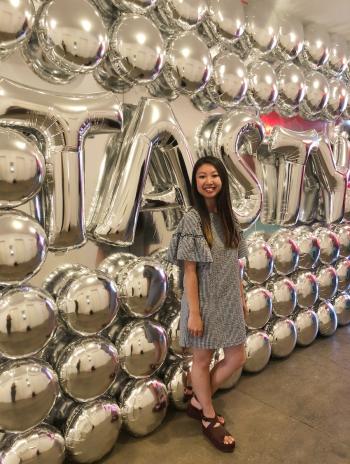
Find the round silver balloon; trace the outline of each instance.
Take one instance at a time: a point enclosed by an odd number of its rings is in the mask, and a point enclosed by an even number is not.
[[[274,51],[278,56],[284,60],[288,60],[295,59],[301,52],[303,48],[304,44],[304,29],[301,21],[297,18],[290,15],[279,16],[280,29],[279,27],[279,39],[276,47]]]
[[[340,117],[347,107],[349,98],[348,89],[344,82],[336,78],[334,78],[329,81],[329,99],[327,104],[322,113],[322,116],[331,121],[336,119]]]
[[[342,74],[346,70],[348,66],[349,56],[349,52],[348,45],[345,38],[337,34],[330,34],[330,50],[329,59],[327,64],[326,69],[328,73],[334,76],[338,76]]]
[[[266,2],[255,2],[251,3],[247,3],[245,8],[246,16],[246,26],[243,38],[247,48],[249,49],[253,47],[257,51],[262,54],[268,54],[276,47],[279,35],[279,25],[277,17],[274,12],[271,3],[266,4]]]
[[[339,254],[340,257],[346,258],[346,257],[350,256],[350,225],[346,224],[339,224],[334,228],[334,232],[335,232],[339,240],[340,249]]]
[[[97,269],[105,273],[111,278],[116,281],[118,280],[118,276],[120,272],[122,272],[123,268],[129,264],[129,263],[137,260],[136,256],[130,253],[120,252],[116,252],[118,253],[114,253],[106,258],[99,264]]]
[[[337,314],[333,305],[328,301],[323,301],[318,307],[316,311],[317,316],[319,321],[319,333],[323,336],[330,336],[334,334],[337,328],[338,323],[337,318]]]
[[[154,379],[132,380],[126,385],[121,394],[120,399],[120,405],[122,413],[123,422],[123,426],[132,436],[140,437],[148,435],[161,425],[166,415],[168,404],[168,396],[166,387],[160,380],[153,378]]]
[[[36,74],[43,79],[56,84],[65,84],[74,78],[77,73],[88,73],[98,66],[106,54],[108,46],[108,40],[107,31],[102,18],[93,4],[86,0],[76,0],[74,5],[76,14],[67,16],[67,12],[71,9],[71,0],[50,0],[42,4],[37,13],[34,31],[30,39],[23,48],[24,57],[26,61]]]
[[[6,57],[24,43],[30,36],[34,24],[35,14],[34,6],[31,0],[0,0],[0,59]]]
[[[126,90],[135,84],[142,84],[150,82],[157,78],[163,67],[165,59],[165,44],[160,32],[152,21],[145,16],[133,14],[127,14],[121,16],[114,25],[111,31],[110,42],[110,46],[108,58],[114,71],[121,81],[119,85],[119,89]]]
[[[347,291],[350,287],[350,260],[346,258],[338,261],[335,266],[338,278],[338,290],[341,291]]]
[[[297,244],[300,250],[300,254],[298,268],[301,269],[312,269],[317,264],[320,257],[320,243],[318,238],[314,234],[311,230],[304,226],[300,226],[293,230],[293,238]]]
[[[273,271],[273,267],[274,263],[272,251],[269,245],[265,241],[261,240],[258,240],[253,242],[249,242],[248,247],[248,253],[245,272],[248,280],[254,284],[261,284],[265,282],[271,275]]]
[[[268,363],[270,359],[271,353],[271,345],[269,337],[265,331],[251,331],[253,332],[248,332],[245,344],[246,360],[243,369],[246,372],[255,373],[259,372],[265,368]]]
[[[153,96],[166,96],[174,99],[179,94],[185,94],[191,96],[203,89],[207,85],[212,73],[212,62],[209,50],[204,41],[193,31],[187,31],[177,36],[169,42],[166,57],[166,62],[161,76],[153,83],[149,84],[148,88]]]
[[[26,360],[15,360],[6,362],[0,366],[0,394],[1,398],[0,407],[0,427],[5,430],[11,432],[22,432],[34,427],[44,420],[49,413],[55,402],[59,391],[59,387],[56,373],[51,369],[49,365],[41,361],[33,359]]]
[[[306,271],[307,272],[300,272],[293,276],[294,282],[296,286],[297,292],[297,303],[301,308],[305,308],[312,307],[316,302],[318,300],[319,292],[318,280],[314,274]]]
[[[1,161],[0,168],[0,208],[10,208],[18,206],[26,202],[35,196],[42,187],[46,172],[44,157],[36,145],[23,136],[19,132],[10,129],[0,128],[0,157]]]
[[[339,327],[340,326],[344,326],[349,324],[350,322],[350,295],[346,293],[342,293],[335,298],[334,303],[334,307],[337,317]]]
[[[26,286],[24,287],[14,287],[0,293],[0,350],[1,354],[9,358],[20,358],[32,355],[37,353],[48,344],[54,333],[56,328],[56,323],[57,309],[54,301],[46,292],[38,288]]]
[[[271,292],[272,296],[272,310],[275,315],[280,317],[284,317],[288,316],[292,314],[296,306],[297,302],[297,290],[295,284],[289,279],[285,277],[281,278],[275,279],[269,281],[267,285],[267,289]]]
[[[277,70],[278,99],[276,103],[278,112],[283,116],[289,117],[295,115],[301,102],[305,98],[306,87],[304,74],[300,68],[300,67],[293,63],[283,63]]]
[[[319,296],[320,300],[328,300],[333,298],[337,291],[338,287],[338,278],[336,270],[333,266],[326,266],[328,265],[318,268],[316,276],[318,281],[319,287]]]
[[[328,102],[329,98],[329,85],[326,77],[317,71],[313,71],[305,73],[306,79],[306,90],[305,97],[300,104],[299,113],[306,119],[312,119],[317,117],[326,106]]]
[[[191,362],[187,360],[182,360],[173,363],[168,366],[164,374],[164,382],[168,392],[170,403],[178,410],[186,410],[188,402],[185,396],[184,397],[185,390],[188,384],[189,373],[190,373]]]
[[[195,95],[192,100],[197,107],[202,110],[211,110],[218,106],[228,109],[232,108],[242,101],[248,89],[248,76],[246,68],[243,62],[238,56],[233,53],[223,52],[214,57],[213,64],[213,71],[212,76],[204,90]]]
[[[117,284],[122,305],[126,313],[133,317],[146,317],[156,314],[162,306],[166,298],[168,288],[167,277],[163,268],[160,263],[149,258],[141,258],[136,261],[130,262],[118,276]]]
[[[279,358],[287,357],[291,354],[295,347],[297,338],[297,332],[296,327],[294,323],[291,319],[286,318],[284,319],[277,319],[272,321],[266,326],[266,330],[269,335],[270,340],[271,344],[271,350],[272,356]]]
[[[337,234],[326,228],[317,227],[314,232],[320,242],[320,261],[324,264],[332,264],[338,259],[340,251],[340,245],[339,240]]]
[[[151,17],[154,19],[158,26],[164,33],[169,34],[175,33],[177,31],[193,29],[197,27],[205,18],[208,13],[208,2],[205,0],[158,0],[156,7],[151,13]]]
[[[56,267],[56,269],[49,274],[46,278],[43,283],[43,288],[48,292],[56,299],[60,291],[68,282],[77,278],[81,275],[91,272],[88,267],[78,264],[65,263]]]
[[[179,338],[180,332],[180,312],[181,308],[179,302],[175,301],[166,305],[159,316],[159,322],[166,328],[168,337],[169,349],[172,354],[180,358],[192,356],[189,350],[180,346],[180,342]]]
[[[297,244],[294,239],[287,234],[283,233],[278,233],[271,237],[268,241],[272,251],[274,259],[274,266],[277,273],[283,275],[287,275],[295,271],[297,267],[299,262],[300,250]]]
[[[29,279],[39,271],[46,258],[48,248],[46,235],[41,225],[34,220],[29,216],[19,211],[0,212],[0,285],[17,285],[24,282]]]
[[[85,336],[99,333],[111,324],[116,317],[119,309],[119,301],[117,291],[117,287],[114,281],[100,272],[91,272],[78,277],[63,287],[59,293],[57,300],[57,305],[60,316],[68,328],[79,335]]]
[[[249,85],[247,93],[247,98],[250,103],[260,110],[261,113],[265,113],[269,112],[277,100],[278,94],[277,78],[274,69],[269,63],[261,61],[253,61],[248,67]]]
[[[167,354],[168,344],[167,335],[165,330],[160,324],[150,320],[130,321],[118,334],[115,342],[120,358],[120,363],[122,368],[130,377],[137,378],[145,378],[155,373],[161,367],[165,360]]]
[[[299,60],[305,65],[313,69],[317,69],[321,67],[326,64],[329,58],[330,50],[330,38],[328,33],[325,28],[321,25],[311,23],[304,26],[304,47],[302,51],[299,56]]]
[[[180,267],[167,261],[161,260],[163,266],[167,276],[168,282],[168,297],[175,300],[180,301],[182,297],[183,293],[182,282],[183,275]]]
[[[248,311],[245,320],[246,324],[249,329],[258,329],[264,327],[270,318],[272,313],[272,294],[266,289],[262,287],[254,288],[246,292],[246,300]]]
[[[93,463],[103,458],[113,447],[118,438],[122,423],[121,412],[119,406],[115,402],[105,399],[101,399],[94,402],[78,406],[71,412],[67,420],[64,436],[66,444],[67,453],[69,457],[78,463]]]
[[[317,336],[319,328],[318,323],[318,318],[315,312],[311,309],[306,309],[297,312],[292,318],[295,324],[297,332],[297,344],[300,346],[308,346],[314,341]]]
[[[240,0],[209,0],[209,13],[199,28],[207,41],[209,46],[215,46],[218,42],[228,46],[232,46],[241,38],[245,28],[245,15],[243,6]]]
[[[109,340],[99,337],[88,337],[71,342],[61,354],[57,362],[56,368],[59,378],[61,386],[65,393],[75,400],[82,402],[90,401],[104,394],[111,385],[117,374],[119,366],[118,352]]]
[[[241,376],[243,368],[238,368],[240,369],[235,370],[225,382],[220,385],[219,389],[222,390],[230,389],[234,387],[238,382]],[[225,356],[224,351],[223,349],[220,349],[214,352],[213,360],[214,362],[212,368],[214,368],[216,364],[223,360]]]
[[[0,462],[3,464],[29,464],[33,462],[37,464],[63,464],[65,457],[65,442],[63,436],[53,427],[46,425],[41,425],[20,435],[12,435],[4,444],[0,453]]]

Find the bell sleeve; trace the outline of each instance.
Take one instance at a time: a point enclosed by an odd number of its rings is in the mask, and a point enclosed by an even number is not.
[[[194,210],[191,210],[184,215],[171,239],[168,250],[166,260],[179,266],[185,261],[201,262],[204,263],[213,261],[209,246],[203,234],[198,213]]]

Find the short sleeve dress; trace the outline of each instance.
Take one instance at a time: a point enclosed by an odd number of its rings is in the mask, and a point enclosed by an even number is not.
[[[245,341],[246,336],[245,323],[242,309],[240,293],[239,258],[246,256],[247,248],[242,232],[240,231],[241,238],[238,248],[226,248],[224,244],[224,234],[220,218],[216,213],[210,213],[210,217],[213,237],[213,244],[211,249],[203,234],[199,213],[194,209],[192,209],[184,215],[171,239],[167,256],[167,260],[180,266],[183,271],[183,261],[193,261],[197,263],[197,269],[201,317],[203,321],[204,329],[202,337],[193,337],[188,331],[187,327],[189,312],[186,296],[184,291],[181,303],[180,332],[180,344],[184,347],[215,349],[239,345]]]

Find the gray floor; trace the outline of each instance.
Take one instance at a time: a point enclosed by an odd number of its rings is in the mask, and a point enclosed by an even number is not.
[[[235,389],[219,394],[215,401],[218,410],[225,412],[227,427],[236,438],[237,444],[234,454],[224,454],[214,448],[201,434],[199,423],[189,418],[182,412],[169,411],[166,420],[160,428],[149,436],[141,439],[134,439],[125,434],[121,435],[115,448],[102,462],[106,464],[128,463],[133,464],[195,464],[229,463],[240,464],[350,464],[350,327],[339,328],[335,335],[329,338],[319,338],[308,348],[297,348],[288,359],[271,361],[264,371],[256,375],[243,375]]]

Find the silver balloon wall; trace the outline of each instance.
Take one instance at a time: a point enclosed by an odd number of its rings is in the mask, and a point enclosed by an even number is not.
[[[298,19],[275,14],[264,2],[231,0],[74,0],[0,0],[0,430],[0,461],[5,464],[12,462],[62,463],[67,455],[74,462],[89,463],[102,459],[117,444],[121,428],[136,437],[148,435],[162,423],[170,404],[181,411],[185,408],[184,388],[188,382],[192,356],[178,345],[181,286],[179,269],[164,260],[167,242],[190,201],[189,182],[194,161],[207,153],[222,159],[229,174],[233,208],[247,236],[249,254],[240,267],[248,304],[245,372],[256,373],[265,368],[271,356],[282,358],[291,354],[296,345],[309,346],[318,335],[331,336],[338,327],[350,323],[350,239],[348,179],[349,175],[350,49],[345,39],[315,24],[303,25]],[[222,388],[233,388],[242,373],[237,371]],[[224,354],[218,350],[213,359],[213,366]]]

